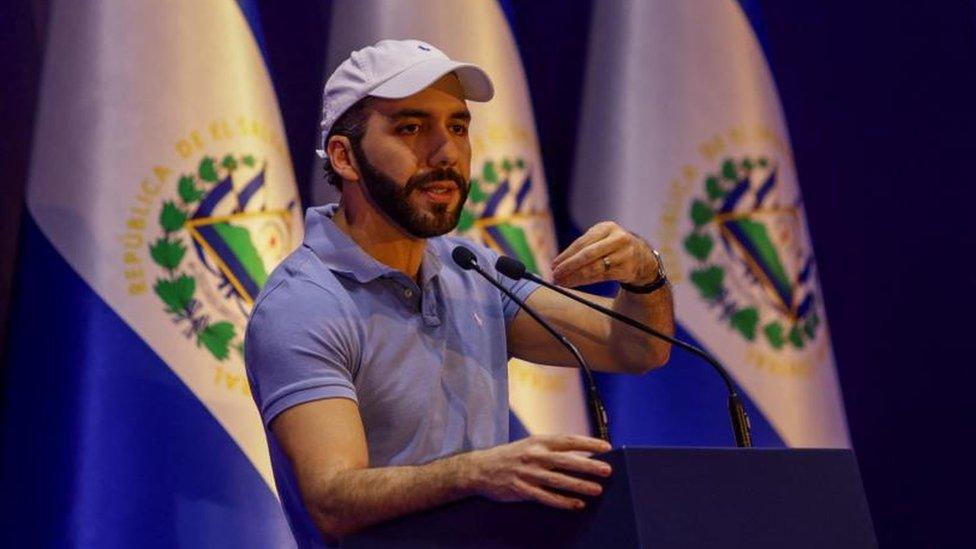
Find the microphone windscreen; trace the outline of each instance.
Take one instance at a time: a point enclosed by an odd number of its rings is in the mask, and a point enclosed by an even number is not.
[[[477,264],[477,260],[475,254],[468,248],[462,245],[458,245],[453,250],[451,255],[455,263],[463,269],[468,270],[472,269],[475,264]]]
[[[515,280],[519,280],[524,277],[526,270],[525,264],[518,260],[507,256],[500,256],[497,260],[495,266],[496,270],[507,277]]]

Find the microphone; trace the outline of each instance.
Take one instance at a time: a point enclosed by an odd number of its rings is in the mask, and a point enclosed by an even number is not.
[[[600,396],[591,371],[583,356],[573,343],[572,343],[512,292],[497,281],[493,276],[486,272],[478,265],[476,256],[471,250],[462,245],[457,245],[452,252],[452,260],[463,269],[475,271],[517,304],[564,346],[569,350],[579,364],[585,375],[587,386],[588,408],[591,420],[600,438],[610,443],[607,411]]]
[[[698,356],[708,362],[722,378],[728,391],[728,406],[735,440],[738,448],[752,447],[751,426],[747,414],[732,380],[727,371],[716,358],[704,350],[656,330],[631,318],[581,297],[567,290],[549,282],[528,271],[522,262],[506,256],[500,256],[496,262],[496,270],[507,277],[517,280],[525,278],[546,287],[643,332],[668,342],[693,354]]]

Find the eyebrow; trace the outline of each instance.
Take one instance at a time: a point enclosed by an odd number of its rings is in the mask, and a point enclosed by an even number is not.
[[[387,118],[394,121],[404,118],[415,118],[428,119],[432,117],[431,113],[427,111],[419,109],[402,109],[391,114]],[[466,109],[453,112],[449,118],[454,119],[458,119],[466,121],[470,121],[472,117],[470,112]]]

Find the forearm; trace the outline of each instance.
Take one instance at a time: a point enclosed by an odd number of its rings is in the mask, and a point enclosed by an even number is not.
[[[421,465],[369,468],[339,471],[322,480],[314,493],[306,496],[305,503],[313,519],[325,537],[333,541],[375,523],[454,501],[473,494],[469,469],[466,463],[468,454],[460,454]]]
[[[611,326],[610,340],[618,363],[625,365],[628,371],[642,373],[666,363],[670,354],[671,344],[619,322],[614,322]],[[621,289],[614,300],[612,308],[617,312],[632,318],[666,335],[674,335],[674,322],[673,301],[670,285],[665,285],[649,294],[634,293]]]

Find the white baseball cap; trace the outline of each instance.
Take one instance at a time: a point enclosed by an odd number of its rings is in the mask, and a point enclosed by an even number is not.
[[[473,64],[454,61],[438,49],[426,42],[411,40],[383,40],[375,44],[353,52],[336,70],[327,81],[324,90],[321,130],[321,149],[316,151],[321,158],[326,158],[326,140],[336,120],[357,101],[368,96],[391,99],[404,98],[419,92],[450,72],[454,72],[458,76],[465,98],[473,101],[484,102],[490,100],[494,93],[493,84],[485,71]]]

